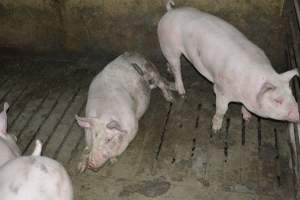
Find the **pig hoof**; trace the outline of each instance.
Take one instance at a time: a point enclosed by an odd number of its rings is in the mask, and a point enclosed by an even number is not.
[[[249,122],[252,116],[250,113],[246,113],[248,114],[243,114],[243,119],[247,122]]]
[[[243,119],[247,122],[249,122],[251,118],[252,115],[251,114],[248,110],[245,109],[247,108],[242,107],[241,111],[242,113]]]
[[[110,159],[110,164],[113,164],[119,160],[115,157]]]
[[[215,128],[213,127],[212,129],[214,134],[218,134],[222,132],[221,131],[220,132],[221,128]]]
[[[251,115],[246,117],[244,115],[243,118],[246,122],[249,122],[251,118]]]
[[[220,131],[222,127],[222,119],[221,119],[218,117],[214,116],[212,122],[213,126],[212,124],[212,129],[214,133],[216,133],[220,132]]]
[[[79,173],[83,173],[86,169],[87,167],[87,163],[85,162],[79,162],[78,167],[77,168]]]
[[[179,86],[176,86],[176,90],[177,90],[179,95],[181,96],[185,96],[186,92],[184,88]]]
[[[175,101],[175,100],[172,94],[167,94],[166,96],[165,94],[165,99],[169,102],[174,103]]]
[[[179,95],[183,97],[185,97],[186,93],[185,91],[177,90]]]

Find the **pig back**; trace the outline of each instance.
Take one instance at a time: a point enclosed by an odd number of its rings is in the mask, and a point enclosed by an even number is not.
[[[107,112],[108,108],[115,111],[124,113],[133,112],[136,118],[139,119],[143,114],[146,110],[149,104],[150,98],[151,90],[149,85],[137,71],[132,67],[130,63],[121,56],[120,56],[106,66],[93,80],[90,86],[88,96],[88,103],[86,113],[88,117],[92,113],[90,112],[95,112],[95,108],[94,103],[99,102],[96,107],[97,113],[93,113],[94,117],[101,113],[105,110]]]

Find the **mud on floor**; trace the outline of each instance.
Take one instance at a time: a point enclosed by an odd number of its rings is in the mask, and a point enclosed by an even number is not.
[[[92,61],[88,59],[53,62],[49,60],[30,59],[6,59],[0,61],[0,103],[7,101],[10,105],[8,116],[8,131],[18,137],[18,143],[23,153],[28,154],[32,151],[35,139],[41,139],[44,144],[44,155],[54,158],[63,164],[71,175],[77,200],[120,199],[140,200],[145,199],[187,199],[232,199],[246,200],[255,199],[292,199],[291,181],[288,166],[288,152],[286,124],[254,117],[246,124],[241,118],[240,105],[231,105],[224,121],[223,129],[219,135],[211,134],[211,120],[215,110],[215,99],[211,85],[190,66],[183,67],[184,81],[188,96],[184,99],[178,98],[174,104],[167,103],[158,90],[153,91],[150,107],[140,122],[140,129],[138,135],[117,162],[113,164],[107,163],[98,173],[88,172],[80,175],[76,173],[76,167],[80,153],[84,146],[84,138],[83,131],[77,125],[74,119],[75,114],[83,115],[85,107],[88,86],[91,80],[102,68],[109,61]]]

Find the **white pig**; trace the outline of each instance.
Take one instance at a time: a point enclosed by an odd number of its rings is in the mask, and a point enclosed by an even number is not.
[[[21,153],[20,152],[19,148],[16,143],[16,137],[7,133],[7,111],[9,107],[9,104],[6,102],[5,101],[3,110],[0,114],[0,166],[1,166],[8,161],[12,159],[14,159],[20,156]]]
[[[299,74],[296,69],[279,74],[273,69],[269,60],[263,51],[249,40],[233,26],[219,18],[193,8],[187,7],[172,9],[173,1],[168,1],[167,6],[168,11],[161,19],[158,25],[158,36],[161,49],[175,77],[175,83],[177,91],[181,95],[185,94],[181,73],[180,56],[183,55],[190,61],[199,72],[214,84],[214,90],[216,97],[216,112],[212,121],[214,132],[218,131],[222,126],[223,117],[227,110],[229,102],[239,102],[243,104],[242,111],[244,120],[249,120],[251,116],[250,111],[262,117],[295,122],[299,122],[298,106],[292,94],[289,83],[292,77]]]
[[[69,200],[73,200],[73,190],[70,178],[69,177],[63,166],[54,160],[40,155],[42,145],[38,140],[34,152],[31,156],[24,156],[8,161],[4,165],[0,167],[0,188],[1,200]]]
[[[79,163],[78,167],[81,172],[88,168],[94,170],[98,169],[108,160],[113,161],[124,151],[135,136],[138,130],[138,121],[142,116],[148,107],[150,99],[150,93],[152,88],[159,87],[162,91],[164,96],[168,101],[172,101],[172,93],[168,90],[175,90],[175,86],[164,79],[160,76],[155,66],[149,61],[137,53],[125,52],[110,63],[94,78],[89,88],[88,97],[86,108],[86,117],[80,117],[76,116],[77,121],[80,126],[85,129],[86,147],[83,153],[81,162]]]

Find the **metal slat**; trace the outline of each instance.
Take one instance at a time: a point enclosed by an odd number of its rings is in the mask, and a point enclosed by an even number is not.
[[[288,37],[288,61],[291,68],[297,68],[299,72],[300,62],[300,33],[299,29],[300,15],[300,8],[298,0],[293,0],[293,5],[294,9],[289,15],[289,33],[291,37]],[[294,181],[295,187],[296,199],[299,199],[300,170],[300,145],[299,126],[295,124],[290,124],[289,131],[290,134],[291,154],[292,167],[295,178]],[[299,79],[293,79],[292,84],[294,93],[299,106],[300,108],[300,92]]]

